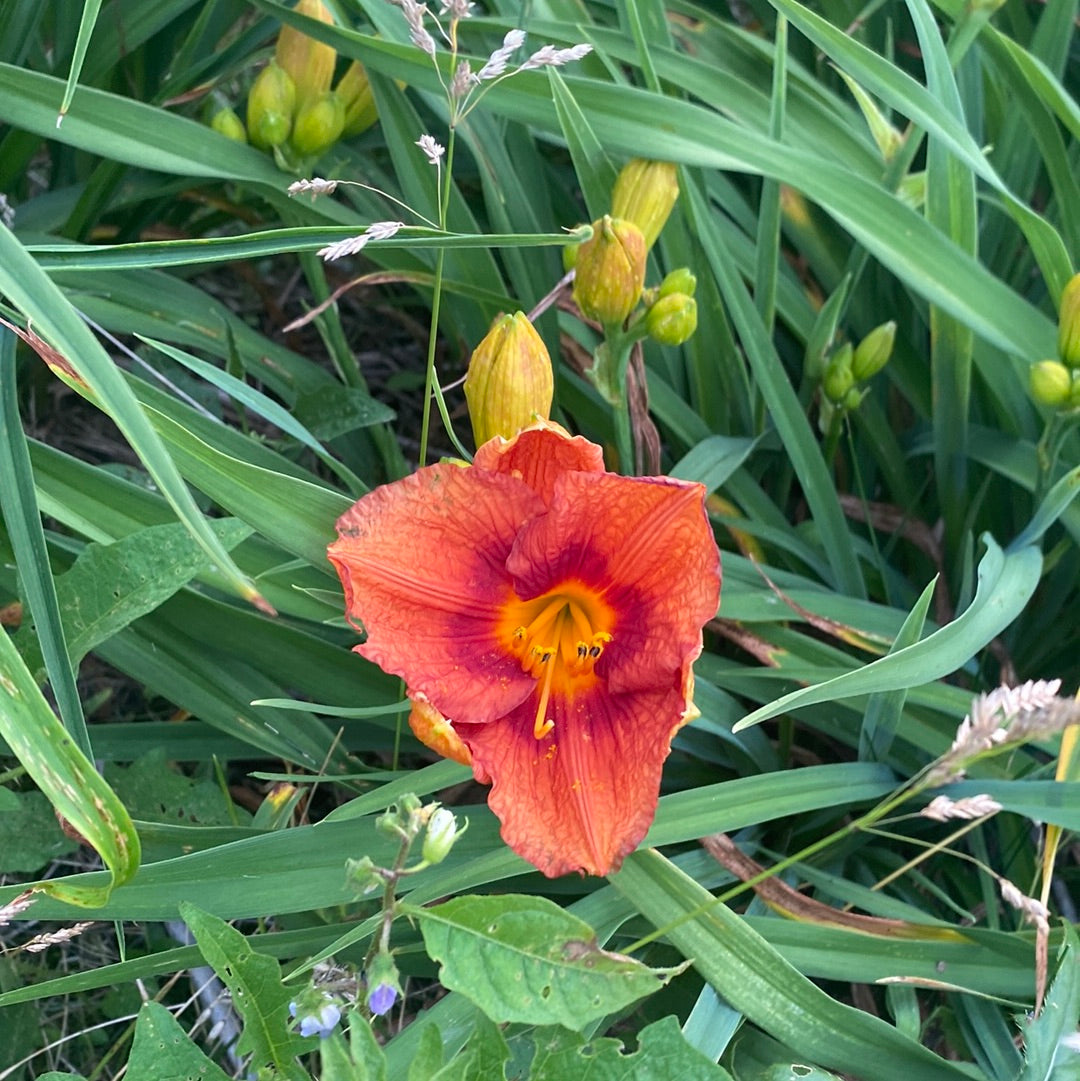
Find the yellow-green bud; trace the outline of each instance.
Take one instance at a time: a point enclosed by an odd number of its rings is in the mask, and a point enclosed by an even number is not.
[[[449,853],[454,844],[458,834],[457,822],[454,813],[446,808],[440,807],[432,815],[428,823],[422,846],[422,858],[429,864],[440,864]]]
[[[850,343],[846,343],[828,360],[822,382],[822,388],[827,398],[835,404],[843,404],[849,390],[853,388],[855,380],[852,370],[853,351]]]
[[[663,297],[677,293],[684,294],[689,297],[693,297],[696,289],[696,277],[688,267],[682,267],[669,272],[662,281],[658,289],[657,297]]]
[[[335,91],[345,106],[345,120],[343,135],[349,137],[361,134],[377,121],[377,113],[373,94],[364,66],[358,61],[353,61],[340,80]]]
[[[1080,409],[1080,368],[1071,370],[1071,387],[1067,407],[1071,410],[1076,409]]]
[[[520,312],[497,317],[488,333],[473,352],[464,384],[464,389],[477,447],[498,435],[510,439],[537,418],[548,419],[553,395],[553,374],[551,360],[543,341],[524,313]]]
[[[291,142],[297,153],[304,157],[317,156],[330,147],[341,136],[345,121],[345,107],[334,91],[327,91],[315,98],[309,99],[299,107],[293,127]]]
[[[692,336],[697,326],[697,302],[689,295],[682,293],[671,293],[659,298],[649,309],[646,316],[646,328],[650,337],[661,344],[671,346],[681,345]]]
[[[324,93],[329,90],[336,61],[336,52],[333,47],[310,37],[300,30],[285,24],[279,33],[275,53],[275,61],[292,79],[296,88],[297,104],[303,103]],[[333,24],[333,17],[322,0],[300,0],[293,9],[297,12],[327,24]]]
[[[854,351],[851,367],[856,382],[866,382],[885,367],[891,356],[895,339],[896,329],[896,322],[891,320],[873,329],[864,337]]]
[[[575,272],[574,299],[585,316],[606,326],[623,323],[635,306],[641,294],[644,282],[647,250],[644,237],[638,227],[631,222],[606,216],[594,224],[594,236],[579,247]]]
[[[260,149],[264,150],[283,144],[290,133],[296,98],[295,87],[291,78],[282,68],[272,61],[258,76],[249,93],[247,107],[247,127],[251,143]]]
[[[247,143],[247,134],[243,122],[234,110],[230,108],[223,108],[213,115],[210,124],[211,128],[226,137],[240,143]]]
[[[1080,273],[1072,277],[1063,290],[1060,301],[1059,318],[1058,352],[1060,358],[1065,365],[1073,369],[1080,368]]]
[[[1033,399],[1040,404],[1056,408],[1061,408],[1069,403],[1073,380],[1068,368],[1057,360],[1047,359],[1032,365],[1029,374],[1029,386]]]
[[[621,171],[615,183],[612,198],[612,216],[633,222],[642,231],[648,251],[656,241],[674,206],[679,194],[676,166],[672,163],[633,158]]]

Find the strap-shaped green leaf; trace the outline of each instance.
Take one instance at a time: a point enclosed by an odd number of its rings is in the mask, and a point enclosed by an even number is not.
[[[692,962],[724,999],[770,1035],[820,1064],[869,1081],[957,1081],[970,1075],[938,1057],[879,1018],[835,1001],[788,963],[738,915],[715,901],[709,892],[655,851],[638,851],[610,881],[658,929],[671,925],[666,937]]]
[[[100,854],[111,874],[106,886],[70,884],[57,880],[40,883],[35,888],[67,904],[98,908],[107,902],[113,888],[132,879],[139,865],[140,843],[127,811],[51,710],[7,634],[0,632],[0,735],[61,816]]]

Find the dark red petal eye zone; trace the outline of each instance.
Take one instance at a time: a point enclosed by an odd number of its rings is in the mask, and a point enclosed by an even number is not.
[[[602,449],[580,436],[572,437],[561,428],[547,421],[522,431],[514,440],[493,439],[479,448],[474,460],[474,468],[518,477],[538,493],[545,502],[550,501],[556,480],[562,474],[568,472],[602,473],[604,469]]]
[[[690,653],[700,648],[700,628],[715,615],[719,602],[720,576],[719,555],[704,508],[704,489],[699,485],[654,478],[628,478],[610,474],[567,473],[557,479],[549,511],[523,526],[506,564],[519,596],[530,597],[551,589],[561,580],[578,579],[599,593],[616,614],[612,641],[596,671],[608,680],[613,691],[665,687]]]
[[[500,644],[494,631],[512,588],[504,566],[520,524],[544,508],[538,496],[522,481],[509,477],[442,463],[374,491],[357,502],[338,522],[339,538],[327,551],[345,587],[348,617],[363,624],[369,636],[358,651],[388,671],[403,677],[411,691],[422,693],[442,714],[483,723],[506,714],[533,690],[534,682]]]
[[[645,836],[655,814],[663,763],[685,706],[682,687],[610,696],[601,680],[585,692],[553,702],[554,730],[542,741],[533,736],[533,702],[529,700],[504,721],[493,725],[458,725],[458,732],[472,752],[474,768],[490,776],[493,784],[488,803],[502,822],[502,836],[508,845],[550,877],[578,872],[602,875],[614,870]]]

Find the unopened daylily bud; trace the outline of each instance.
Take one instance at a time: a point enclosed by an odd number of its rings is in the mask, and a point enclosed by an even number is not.
[[[896,329],[896,322],[891,320],[874,329],[862,339],[854,351],[851,366],[852,372],[857,382],[865,382],[884,368],[891,356],[895,339]]]
[[[662,281],[658,290],[658,297],[664,297],[677,292],[693,298],[696,288],[696,277],[688,267],[682,267],[669,272]]]
[[[247,143],[247,134],[243,122],[234,110],[230,108],[223,108],[214,114],[210,123],[211,128],[226,137],[240,143]]]
[[[342,134],[345,121],[345,107],[335,92],[327,91],[314,98],[310,98],[300,105],[294,122],[291,143],[298,154],[304,157],[314,157],[322,153],[335,143]]]
[[[290,76],[272,61],[258,76],[249,93],[247,107],[247,125],[249,137],[252,144],[263,150],[278,146],[285,142],[291,130],[296,98],[295,86]]]
[[[621,325],[636,305],[643,289],[647,250],[644,237],[636,225],[628,221],[606,216],[594,224],[594,236],[580,246],[576,265],[573,297],[584,315],[605,325]]]
[[[1056,408],[1068,405],[1071,392],[1072,380],[1069,370],[1065,365],[1055,360],[1047,359],[1032,365],[1029,374],[1029,386],[1033,399],[1040,404]]]
[[[646,328],[650,337],[661,344],[671,346],[681,345],[692,336],[697,326],[697,309],[696,302],[692,297],[682,293],[671,293],[659,298],[649,309],[646,316]]]
[[[431,865],[441,863],[449,853],[455,842],[458,835],[457,821],[453,812],[446,808],[440,807],[432,815],[428,823],[422,847],[422,859]]]
[[[1071,370],[1071,388],[1067,404],[1067,408],[1071,410],[1080,409],[1080,368]]]
[[[834,403],[842,405],[849,390],[854,386],[855,380],[852,370],[853,351],[850,343],[846,343],[828,360],[822,382],[822,388],[827,398]]]
[[[553,374],[551,360],[543,341],[524,313],[517,312],[512,315],[500,315],[472,355],[464,385],[464,389],[477,447],[498,435],[509,439],[538,418],[548,420],[553,394]]]
[[[641,230],[648,250],[655,243],[674,206],[679,194],[676,166],[672,163],[633,158],[620,172],[614,187],[612,199],[612,216],[632,222]]]
[[[1062,292],[1059,310],[1059,324],[1058,347],[1059,357],[1066,366],[1073,369],[1080,368],[1080,274],[1076,274],[1069,281]]]
[[[289,25],[284,25],[279,33],[275,53],[275,61],[292,79],[296,88],[298,105],[329,91],[336,60],[336,52],[333,47],[310,37],[302,31]],[[333,24],[333,17],[322,0],[299,0],[295,7],[296,12],[328,24]]]
[[[864,398],[869,392],[869,390],[860,390],[857,386],[852,386],[845,395],[841,405],[846,412],[854,412],[859,406]]]
[[[377,113],[373,93],[364,66],[358,61],[353,61],[337,84],[335,91],[343,103],[345,110],[344,136],[349,137],[361,134],[377,121]]]

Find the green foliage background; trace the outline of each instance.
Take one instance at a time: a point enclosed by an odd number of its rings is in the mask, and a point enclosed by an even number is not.
[[[297,988],[321,956],[358,963],[379,915],[346,886],[344,856],[394,857],[374,817],[406,792],[464,800],[470,827],[444,863],[407,881],[412,907],[468,892],[549,900],[620,952],[660,928],[634,955],[658,967],[694,963],[633,1010],[620,999],[578,1034],[477,1013],[491,994],[454,989],[376,1046],[363,1021],[322,1047],[321,1077],[494,1076],[566,1077],[587,1057],[605,1077],[653,1077],[665,1060],[690,1077],[782,1078],[801,1062],[859,1077],[1075,1078],[1077,1056],[1057,1043],[1077,1023],[1076,858],[1063,848],[1052,916],[1050,1005],[1034,1023],[1014,1020],[1035,1001],[1035,943],[985,867],[1036,893],[1040,858],[1032,822],[1080,827],[1076,768],[1055,781],[1055,740],[980,762],[949,795],[991,794],[1005,809],[955,843],[976,865],[941,851],[879,890],[872,887],[949,830],[916,817],[819,843],[948,749],[973,694],[1016,679],[1061,678],[1069,695],[1080,680],[1078,434],[1054,418],[1055,458],[1039,453],[1051,416],[1027,394],[1029,366],[1055,354],[1057,302],[1080,251],[1077,0],[992,4],[763,0],[726,7],[646,0],[491,0],[466,25],[465,49],[483,58],[518,24],[529,45],[591,43],[595,52],[568,69],[524,73],[496,86],[460,129],[446,235],[420,227],[368,245],[356,266],[392,279],[362,302],[425,323],[438,251],[444,251],[440,378],[450,382],[496,312],[534,306],[560,278],[563,230],[606,212],[616,169],[636,154],[678,162],[682,197],[651,258],[650,281],[683,264],[698,274],[699,332],[683,347],[645,349],[650,409],[663,441],[663,471],[706,484],[725,561],[722,607],[696,671],[700,719],[677,736],[654,829],[612,880],[544,880],[508,850],[462,766],[432,760],[403,727],[399,684],[356,655],[326,551],[336,517],[361,493],[409,471],[417,442],[418,372],[401,371],[394,396],[358,360],[382,324],[351,305],[328,306],[298,349],[262,290],[244,293],[234,282],[283,284],[295,270],[309,306],[345,279],[313,253],[403,211],[370,188],[342,187],[334,199],[291,198],[272,159],[205,126],[211,100],[240,100],[282,21],[296,23],[368,67],[381,122],[323,156],[318,174],[359,180],[437,218],[436,176],[413,144],[424,131],[443,139],[447,108],[434,71],[386,0],[334,3],[337,26],[313,24],[271,0],[88,2],[78,23],[63,4],[10,0],[0,8],[0,186],[16,214],[0,231],[0,316],[46,340],[136,455],[89,463],[47,437],[88,410],[33,353],[0,331],[0,605],[23,602],[22,627],[0,637],[0,734],[6,742],[0,822],[17,823],[38,787],[104,858],[106,870],[56,874],[23,919],[138,921],[153,928],[129,954],[62,973],[53,954],[0,956],[0,1031],[57,1030],[48,1005],[138,980],[165,998],[168,974],[259,957],[258,1015],[284,1019],[280,960]],[[923,926],[905,940],[783,919],[742,891],[721,909],[707,901],[734,881],[695,841],[724,830],[766,865],[818,846],[785,874],[821,901]],[[817,387],[827,354],[892,318],[896,348],[832,452],[818,427]],[[569,358],[597,341],[570,313],[550,310],[537,323],[558,362],[555,417],[602,444],[614,439],[611,411]],[[154,1079],[153,1045],[175,1047],[175,1070],[203,1069],[207,1058],[163,1009],[143,1008],[128,1072]],[[236,808],[227,788],[253,772],[322,792],[305,818]],[[78,665],[91,652],[143,695],[93,721]],[[81,1037],[64,1060],[89,1077],[112,1076],[130,1052],[120,1026],[103,1042]],[[423,929],[398,921],[399,962],[421,990],[439,978]],[[877,147],[852,85],[904,136],[888,160]],[[284,1029],[275,1035],[280,1076],[307,1076],[315,1045],[294,1046]],[[188,904],[198,945],[178,945],[159,931]],[[3,867],[2,906],[30,881],[22,852]],[[0,1064],[0,1078],[38,1076],[44,1056]],[[220,920],[243,920],[251,945],[238,946]],[[156,770],[164,803],[140,800]],[[746,553],[761,551],[772,590]],[[42,837],[42,862],[65,842]]]

